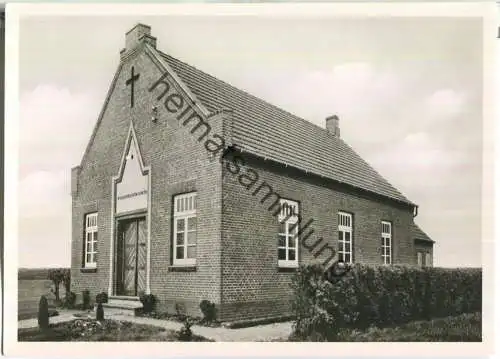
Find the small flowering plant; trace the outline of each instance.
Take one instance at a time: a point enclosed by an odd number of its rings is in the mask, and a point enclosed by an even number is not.
[[[106,321],[101,322],[91,318],[81,318],[73,321],[70,327],[71,335],[73,338],[90,337],[96,334],[106,332],[116,328],[110,328],[121,324],[112,322]]]

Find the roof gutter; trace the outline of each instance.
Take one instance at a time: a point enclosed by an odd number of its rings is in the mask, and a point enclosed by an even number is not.
[[[318,176],[329,179],[337,183],[349,186],[350,187],[359,189],[365,191],[369,193],[375,194],[389,200],[395,201],[401,204],[405,204],[407,206],[413,206],[414,208],[413,213],[413,217],[416,217],[418,213],[418,206],[410,201],[405,201],[384,195],[371,191],[358,187],[352,185],[341,181],[330,178],[314,172],[310,172],[306,170],[293,165],[272,159],[270,159],[258,154],[251,149],[245,149],[237,144],[231,142],[231,145],[226,147],[239,151],[241,153],[246,152],[263,159],[267,161],[268,160],[287,166],[293,167],[300,171],[301,171],[307,174],[312,173]]]

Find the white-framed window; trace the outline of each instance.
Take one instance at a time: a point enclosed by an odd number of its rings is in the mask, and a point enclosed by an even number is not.
[[[423,265],[423,253],[419,251],[418,253],[417,251],[417,262],[418,266],[422,267]]]
[[[98,222],[97,224],[98,213],[90,213],[85,216],[85,247],[84,262],[84,266],[90,268],[95,268],[97,263],[97,251],[98,229]]]
[[[278,219],[279,223],[278,244],[278,266],[283,267],[294,268],[298,267],[298,228],[299,206],[298,202],[286,199],[280,199],[280,206],[281,210]]]
[[[392,264],[392,227],[391,223],[386,221],[382,221],[381,224],[382,229],[381,230],[381,248],[382,262],[385,264]]]
[[[196,192],[188,193],[174,196],[174,210],[173,253],[173,265],[196,265],[197,223],[196,208],[197,210]]]
[[[352,239],[352,214],[344,212],[338,212],[338,249],[339,261],[346,263],[352,263],[353,259],[352,252],[353,252]]]

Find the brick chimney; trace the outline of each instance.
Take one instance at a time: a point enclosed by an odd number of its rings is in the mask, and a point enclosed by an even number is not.
[[[337,115],[333,115],[326,118],[326,129],[328,133],[338,138],[340,137],[339,119]]]
[[[156,48],[156,38],[151,35],[151,30],[150,26],[139,23],[126,33],[125,48],[121,52],[122,55],[134,49],[142,43],[147,43]]]

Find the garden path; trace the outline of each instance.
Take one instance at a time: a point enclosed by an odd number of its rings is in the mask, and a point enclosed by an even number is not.
[[[216,327],[216,328],[193,325],[191,329],[193,333],[218,342],[259,341],[268,341],[286,338],[292,332],[292,322],[275,323],[255,326],[244,328],[233,329],[222,327]],[[184,325],[178,322],[144,317],[138,317],[122,315],[108,315],[107,318],[117,320],[156,326],[171,330],[178,330]],[[58,323],[68,321],[75,319],[74,314],[83,312],[77,311],[62,310],[58,316],[50,317],[50,323]],[[18,328],[28,328],[37,326],[37,318],[32,319],[22,320],[18,322]],[[94,317],[94,313],[90,313],[91,317]]]

